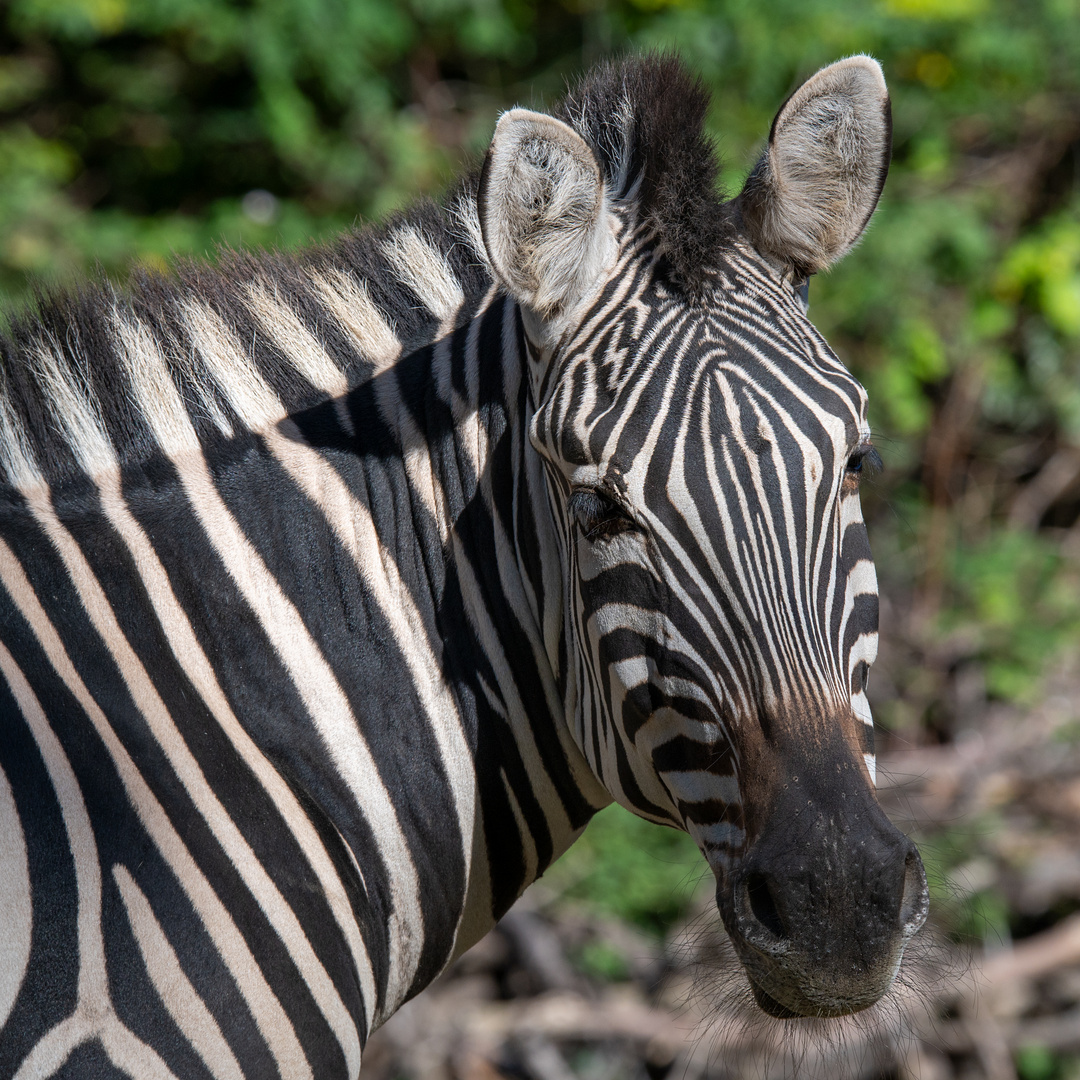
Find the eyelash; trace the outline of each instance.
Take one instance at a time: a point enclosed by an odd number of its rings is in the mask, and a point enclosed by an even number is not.
[[[581,530],[583,537],[590,542],[608,538],[635,529],[636,525],[623,508],[606,494],[595,489],[582,488],[572,491],[567,506],[571,518]]]
[[[870,476],[880,473],[884,468],[884,463],[877,449],[872,444],[868,443],[859,447],[849,458],[846,465],[846,473],[858,475],[864,472],[864,468]]]

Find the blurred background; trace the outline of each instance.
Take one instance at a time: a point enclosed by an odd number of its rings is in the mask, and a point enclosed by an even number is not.
[[[259,0],[6,0],[0,7],[0,296],[8,313],[30,303],[35,284],[101,272],[121,281],[139,264],[164,267],[178,254],[215,258],[215,246],[304,245],[440,190],[481,156],[500,108],[550,102],[592,61],[628,49],[675,48],[715,93],[709,123],[725,163],[722,182],[734,194],[759,151],[773,114],[789,92],[820,65],[857,51],[882,60],[893,96],[896,150],[886,193],[864,244],[811,288],[811,317],[871,393],[871,423],[887,468],[862,488],[882,589],[882,653],[869,684],[879,728],[882,798],[897,821],[919,838],[933,888],[935,914],[892,1003],[861,1025],[765,1024],[752,1019],[739,973],[729,973],[701,859],[688,839],[609,808],[496,931],[372,1041],[365,1073],[373,1077],[522,1077],[538,1080],[746,1076],[1080,1078],[1080,1],[1076,0]]]

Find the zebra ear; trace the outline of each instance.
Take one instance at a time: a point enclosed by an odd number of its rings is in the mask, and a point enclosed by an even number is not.
[[[516,108],[500,117],[483,169],[478,197],[479,216],[485,247],[495,272],[515,298],[544,324],[551,325],[593,291],[616,252],[600,168],[590,147],[570,126],[550,116]]]
[[[891,108],[881,66],[869,56],[859,55],[834,63],[811,77],[787,100],[774,119],[767,148],[748,179],[738,201],[748,235],[759,250],[797,266],[804,274],[821,271],[840,258],[857,242],[877,204],[887,174],[891,149]]]

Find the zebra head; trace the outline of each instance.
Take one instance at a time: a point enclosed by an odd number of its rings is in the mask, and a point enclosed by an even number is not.
[[[778,1017],[840,1015],[868,1007],[890,988],[906,945],[927,916],[926,881],[916,847],[890,824],[874,797],[873,728],[864,688],[877,645],[877,586],[859,503],[860,472],[874,457],[863,391],[806,317],[806,281],[854,246],[878,201],[890,154],[890,104],[879,64],[859,55],[824,68],[791,96],[774,120],[766,149],[738,198],[723,204],[715,197],[713,154],[700,129],[707,99],[674,62],[660,58],[608,70],[570,96],[560,118],[515,108],[500,119],[481,178],[478,208],[486,251],[497,276],[521,306],[534,399],[531,441],[545,462],[565,573],[565,652],[553,658],[565,677],[568,723],[593,770],[614,798],[639,815],[690,831],[716,875],[718,906],[761,1008]]]

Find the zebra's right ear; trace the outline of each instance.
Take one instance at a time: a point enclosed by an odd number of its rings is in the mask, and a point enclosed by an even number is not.
[[[495,273],[516,299],[550,329],[594,291],[615,257],[616,249],[600,168],[590,147],[569,125],[551,116],[515,108],[501,115],[482,170],[478,196],[478,211],[485,247]]]

